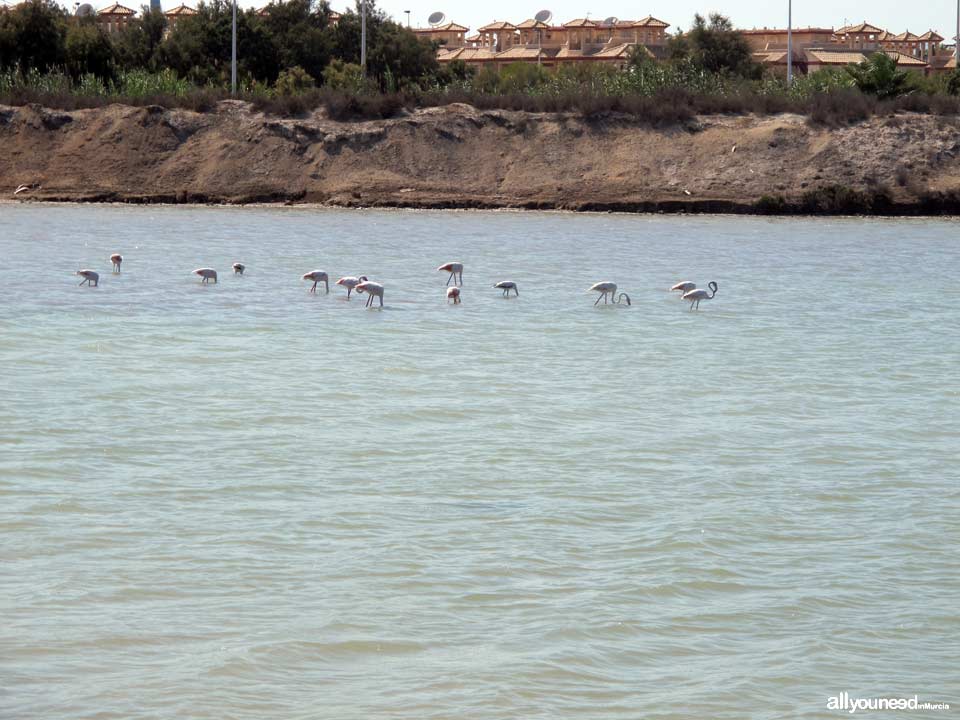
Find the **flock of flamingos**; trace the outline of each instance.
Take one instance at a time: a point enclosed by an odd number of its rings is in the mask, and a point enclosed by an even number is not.
[[[346,276],[338,279],[336,284],[347,288],[347,300],[354,290],[359,294],[367,294],[366,307],[372,307],[374,298],[379,298],[379,306],[383,307],[384,288],[382,284],[371,281],[365,276]],[[692,281],[682,281],[669,288],[681,293],[681,299],[689,301],[691,310],[698,309],[701,301],[711,299],[715,296],[718,289],[717,282],[708,283],[709,290],[698,288]],[[447,302],[460,303],[463,267],[461,262],[450,262],[439,266],[436,270],[448,272],[446,294]],[[617,293],[618,286],[615,282],[606,281],[593,284],[587,291],[600,293],[595,302],[595,307],[602,299],[604,303],[620,304],[625,301],[627,305],[631,305],[630,296],[623,292]],[[329,275],[320,269],[303,274],[301,279],[314,282],[309,292],[316,292],[319,283],[324,282],[326,293],[329,293]],[[83,278],[79,284],[95,287],[99,284],[99,273],[91,269],[80,269],[75,274]],[[217,271],[212,268],[198,268],[192,272],[201,278],[204,284],[218,281]],[[505,280],[497,283],[492,287],[502,290],[505,298],[513,291],[517,297],[519,293],[516,282]],[[124,258],[116,252],[110,258],[113,273],[119,273]],[[232,266],[235,275],[243,275],[246,267],[243,263],[235,262]]]

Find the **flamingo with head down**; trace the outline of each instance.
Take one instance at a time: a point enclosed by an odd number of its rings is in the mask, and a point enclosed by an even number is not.
[[[610,296],[610,299],[613,304],[619,304],[625,299],[628,306],[632,304],[629,295],[622,292],[617,296],[617,284],[610,281],[603,281],[595,284],[588,289],[588,292],[597,292],[602,293],[598,297],[594,304],[596,306],[602,298],[607,305],[607,297]]]
[[[302,280],[313,281],[313,284],[309,292],[316,292],[318,283],[323,280],[328,295],[329,291],[329,280],[328,275],[325,271],[319,270],[315,270],[302,275]]]
[[[351,293],[359,283],[369,280],[366,276],[360,275],[362,276],[346,276],[338,279],[335,284],[343,286],[347,288],[347,298],[349,301]]]
[[[693,290],[682,295],[682,299],[690,301],[690,309],[693,310],[695,305],[697,310],[699,310],[699,305],[702,300],[711,299],[716,295],[718,288],[717,282],[711,281],[708,286],[712,292],[709,295],[707,290],[703,289],[699,289]]]
[[[86,284],[91,287],[98,287],[99,281],[99,273],[90,269],[82,269],[75,272],[75,274],[83,278],[79,284],[79,286]]]
[[[380,307],[383,308],[384,285],[367,280],[359,283],[355,287],[357,294],[367,293],[368,296],[365,307],[372,307],[374,297],[379,297]]]
[[[208,268],[200,268],[193,271],[193,273],[201,277],[203,284],[207,284],[212,280],[215,285],[218,282],[216,269]]]
[[[118,253],[113,253],[110,257],[113,272],[120,273],[123,259],[122,255]]]
[[[503,297],[508,297],[511,290],[515,292],[515,296],[519,296],[517,285],[514,281],[502,281],[497,283],[492,287],[503,290]]]
[[[239,262],[236,262],[231,266],[236,276],[237,275],[243,276],[244,272],[246,268],[244,264]]]
[[[454,280],[456,285],[458,284],[462,286],[463,282],[462,276],[463,268],[463,264],[459,262],[449,262],[437,268],[437,271],[446,271],[450,273],[446,284],[449,285],[450,281]]]
[[[686,293],[696,289],[696,284],[691,281],[683,281],[676,284],[670,288],[670,291],[678,291],[681,296]]]
[[[454,304],[461,304],[460,294],[461,296],[461,291],[459,287],[449,287],[446,291],[446,296],[448,303],[452,299]]]

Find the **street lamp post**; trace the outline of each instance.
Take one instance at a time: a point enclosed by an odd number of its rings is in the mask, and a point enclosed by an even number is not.
[[[407,23],[408,29],[409,29],[411,25],[410,24],[411,11],[410,10],[406,10],[404,11],[407,16]],[[957,1],[960,2],[960,0]]]
[[[364,77],[366,73],[366,0],[361,0],[361,66]]]
[[[231,92],[234,97],[237,91],[237,0],[233,0],[232,11],[232,45],[231,68]]]
[[[788,85],[792,85],[793,75],[792,37],[792,0],[788,0],[788,41],[787,46],[787,79]]]

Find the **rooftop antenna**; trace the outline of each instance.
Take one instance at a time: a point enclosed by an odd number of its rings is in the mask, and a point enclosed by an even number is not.
[[[446,18],[445,14],[441,11],[437,11],[430,14],[428,18],[428,24],[432,27],[436,27],[442,24]]]
[[[601,24],[601,28],[607,28],[609,31],[609,35],[608,42],[612,42],[613,39],[614,29],[619,20],[616,16],[610,16],[603,20]]]
[[[549,9],[545,9],[536,13],[535,18],[536,21],[546,24],[549,24],[553,17],[553,13]]]
[[[537,12],[534,18],[538,23],[549,25],[549,24],[553,17],[553,13],[548,9],[544,9],[538,12]],[[538,43],[538,50],[537,63],[539,67],[541,64],[542,35],[542,30],[537,27]]]

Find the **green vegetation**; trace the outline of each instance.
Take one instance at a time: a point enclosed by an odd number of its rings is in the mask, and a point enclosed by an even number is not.
[[[794,112],[808,115],[812,123],[837,125],[899,110],[960,114],[960,74],[929,78],[903,71],[886,55],[876,54],[860,65],[797,76],[793,85],[754,62],[743,36],[722,15],[695,16],[691,31],[673,36],[668,46],[670,60],[657,63],[644,48],[636,48],[626,68],[583,63],[552,70],[528,63],[478,71],[457,61],[441,68],[435,59],[435,47],[389,19],[368,0],[368,64],[366,76],[359,65],[360,18],[356,11],[346,12],[333,24],[327,0],[291,0],[271,4],[265,14],[244,10],[238,16],[240,97],[266,112],[290,116],[322,107],[335,119],[388,117],[402,109],[465,102],[477,107],[546,112],[573,112],[589,118],[620,112],[654,125],[674,125],[692,121],[697,114]],[[108,36],[93,18],[72,17],[51,0],[27,0],[19,6],[0,11],[0,104],[36,103],[63,109],[92,107],[114,102],[208,110],[229,96],[231,5],[225,0],[201,0],[197,13],[168,28],[164,15],[147,9],[123,31]]]

